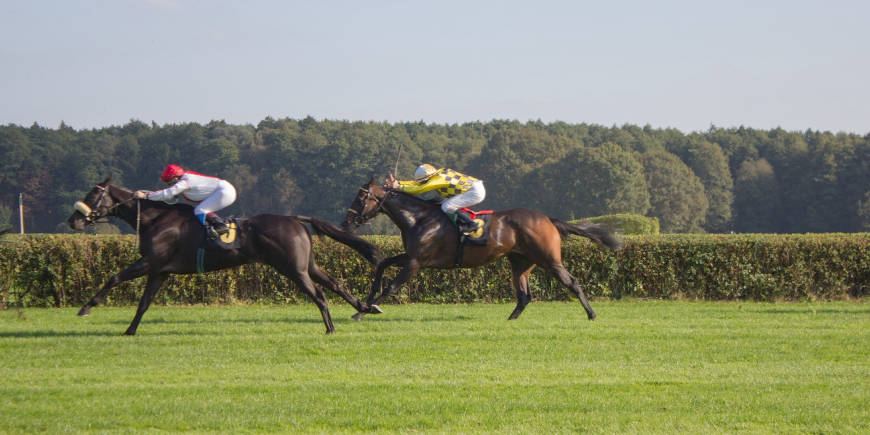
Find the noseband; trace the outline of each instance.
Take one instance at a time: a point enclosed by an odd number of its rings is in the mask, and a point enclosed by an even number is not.
[[[101,206],[106,194],[108,188],[100,185],[96,185],[95,188],[101,191],[93,208],[81,200],[74,203],[74,209],[84,215],[87,224],[92,225],[101,219],[109,216],[120,206],[135,199],[131,197],[129,200],[118,202],[110,207],[101,207],[104,211],[100,212]]]
[[[377,198],[371,191],[370,189],[364,187],[359,190],[365,193],[365,197],[360,201],[361,206],[359,211],[349,208],[348,212],[354,215],[350,221],[357,226],[364,224],[382,211],[383,203],[386,198],[386,194],[382,199]],[[377,206],[373,208],[369,213],[363,214],[367,203],[371,200],[376,202]]]

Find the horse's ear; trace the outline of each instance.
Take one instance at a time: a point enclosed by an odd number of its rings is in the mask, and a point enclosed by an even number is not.
[[[112,174],[109,174],[105,180],[99,184],[105,187],[106,186],[110,183],[112,178]]]
[[[375,185],[377,183],[376,178],[373,174],[370,180],[367,184],[368,186]]]

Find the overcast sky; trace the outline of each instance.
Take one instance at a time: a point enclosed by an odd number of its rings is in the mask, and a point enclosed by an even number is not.
[[[133,119],[161,124],[221,120],[234,124],[256,124],[266,117],[402,122],[457,123],[502,119],[678,128],[684,132],[743,126],[762,129],[817,130],[870,134],[870,1],[665,1],[473,1],[359,1],[29,0],[0,0],[0,124],[58,126],[61,121],[77,129],[122,125]]]

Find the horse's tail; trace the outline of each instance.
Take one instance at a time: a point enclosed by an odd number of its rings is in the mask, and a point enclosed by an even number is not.
[[[350,232],[343,230],[337,226],[329,222],[306,216],[296,216],[297,219],[310,225],[316,235],[325,235],[335,240],[352,248],[369,261],[373,266],[378,264],[382,260],[382,255],[379,249],[374,245]]]
[[[554,224],[563,238],[570,234],[579,235],[590,239],[600,246],[613,250],[619,250],[622,246],[622,242],[606,225],[592,223],[584,221],[576,224],[570,224],[551,217],[550,221]]]

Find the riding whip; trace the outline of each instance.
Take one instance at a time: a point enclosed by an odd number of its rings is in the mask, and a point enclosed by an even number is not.
[[[393,173],[395,177],[398,177],[398,173],[397,170],[399,162],[399,158],[401,153],[402,148],[402,144],[401,143],[398,149],[397,156],[397,157]]]

